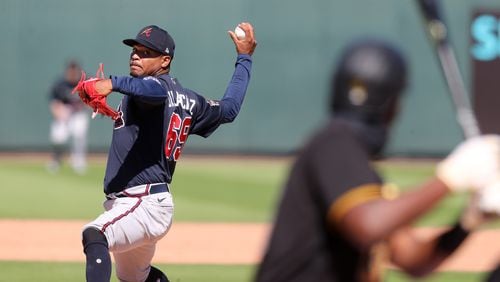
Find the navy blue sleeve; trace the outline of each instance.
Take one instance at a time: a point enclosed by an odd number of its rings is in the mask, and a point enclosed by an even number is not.
[[[134,97],[135,100],[149,104],[160,104],[164,103],[167,97],[167,92],[164,87],[157,78],[149,76],[142,78],[137,78],[126,76],[112,76],[110,77],[112,84],[112,90],[127,95]]]
[[[220,102],[222,117],[221,123],[226,123],[231,122],[235,119],[239,112],[245,96],[246,92],[250,79],[250,75],[252,64],[252,60],[250,55],[244,54],[239,54],[235,66],[235,70],[224,95]]]

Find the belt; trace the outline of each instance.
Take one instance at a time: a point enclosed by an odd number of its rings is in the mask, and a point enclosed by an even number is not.
[[[128,197],[141,197],[146,196],[152,194],[160,193],[169,192],[169,188],[167,183],[156,183],[154,184],[148,184],[131,187],[124,190],[120,192],[113,193],[106,195],[107,200],[108,199],[112,199]]]

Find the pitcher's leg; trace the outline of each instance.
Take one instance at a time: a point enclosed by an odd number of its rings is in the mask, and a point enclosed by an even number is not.
[[[108,248],[113,254],[115,258],[116,268],[116,273],[119,279],[123,281],[146,281],[150,271],[150,264],[154,254],[156,242],[164,236],[168,231],[172,221],[173,207],[170,193],[160,193],[139,198],[128,197],[105,201],[104,206],[106,211],[95,220],[84,227],[84,229],[93,228],[102,232],[106,239]]]
[[[92,228],[86,228],[82,234],[82,243],[84,248],[84,252],[86,256],[86,278],[87,282],[110,282],[112,263],[109,253],[108,244],[105,236],[99,230]]]
[[[150,267],[151,261],[154,255],[155,249],[155,244],[145,244],[141,246],[124,252],[113,252],[113,256],[115,260],[115,266],[117,278],[121,281],[146,281],[150,271]]]

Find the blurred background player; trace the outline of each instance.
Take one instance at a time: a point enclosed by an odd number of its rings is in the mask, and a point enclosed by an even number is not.
[[[435,178],[415,189],[400,195],[394,185],[385,184],[370,161],[379,156],[386,142],[389,128],[397,112],[401,95],[407,83],[407,63],[400,51],[387,42],[371,39],[364,39],[353,43],[346,48],[332,78],[331,94],[333,98],[331,105],[332,116],[310,139],[302,149],[293,166],[283,192],[268,245],[256,276],[256,281],[380,281],[384,262],[390,261],[411,275],[420,276],[429,273],[458,248],[470,232],[484,221],[483,213],[472,203],[455,225],[443,233],[427,240],[419,240],[411,233],[410,224],[430,209],[450,192],[477,190],[496,182],[499,172],[499,160],[500,140],[498,136],[483,136],[465,141],[438,165]]]
[[[70,60],[67,64],[63,76],[56,81],[53,85],[50,92],[50,110],[52,117],[50,129],[50,139],[52,146],[52,158],[48,166],[49,171],[54,172],[58,171],[61,166],[68,141],[70,141],[70,165],[75,172],[82,174],[86,171],[87,163],[86,157],[87,151],[87,137],[89,118],[89,112],[78,96],[70,93],[77,84],[80,78],[82,69],[76,60]]]

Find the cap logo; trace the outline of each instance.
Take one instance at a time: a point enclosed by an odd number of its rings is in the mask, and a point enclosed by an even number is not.
[[[368,93],[366,88],[362,83],[358,82],[354,81],[356,82],[351,83],[350,88],[348,93],[348,97],[351,104],[355,106],[361,106],[365,103],[368,98]]]
[[[148,28],[144,30],[140,33],[143,34],[147,37],[149,38],[151,34],[152,28]]]

